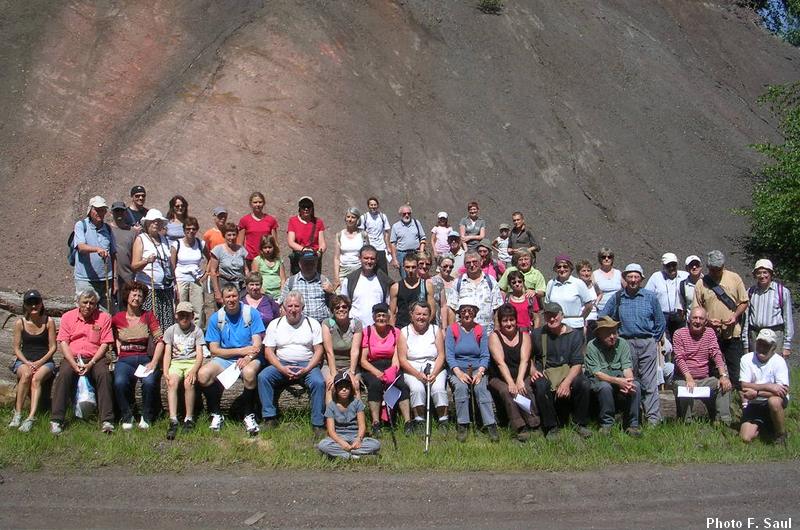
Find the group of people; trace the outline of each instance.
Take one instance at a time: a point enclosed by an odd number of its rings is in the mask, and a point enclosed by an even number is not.
[[[610,433],[619,407],[627,434],[640,437],[640,418],[654,425],[662,421],[658,385],[672,384],[679,418],[690,422],[693,398],[705,399],[711,418],[730,425],[741,411],[741,438],[748,442],[767,429],[785,441],[784,411],[789,401],[788,357],[793,335],[791,292],[774,278],[772,262],[761,258],[753,268],[754,285],[747,290],[740,276],[726,268],[722,252],[708,252],[705,275],[698,255],[688,256],[681,271],[675,253],[662,255],[662,268],[647,279],[640,264],[614,269],[614,253],[606,247],[597,252],[598,266],[563,255],[556,256],[549,281],[535,266],[538,243],[520,211],[490,240],[477,203],[472,201],[455,229],[442,211],[429,235],[407,204],[398,208],[400,218],[392,224],[373,196],[363,213],[353,206],[344,212],[344,227],[332,236],[334,269],[330,278],[322,273],[322,257],[327,251],[326,224],[315,215],[313,198],[302,196],[286,230],[287,264],[281,258],[275,218],[264,212],[265,197],[257,191],[250,196],[251,212],[233,225],[224,206],[211,210],[212,226],[199,237],[199,224],[182,195],[171,198],[167,215],[145,207],[146,189],[134,186],[129,205],[118,201],[110,206],[113,223],[105,222],[110,207],[100,195],[90,199],[86,216],[75,224],[69,256],[74,268],[77,307],[63,315],[58,331],[36,290],[23,295],[24,314],[13,330],[19,393],[11,426],[31,430],[43,383],[55,373],[53,357],[58,347],[64,356],[53,386],[51,432],[60,433],[79,378],[85,375],[93,385],[102,431],[113,432],[115,412],[123,430],[149,427],[160,412],[161,376],[166,379],[169,418],[168,439],[195,427],[196,389],[204,393],[213,431],[223,427],[221,374],[232,370],[241,378],[244,427],[251,436],[278,424],[277,396],[284,387],[298,383],[309,389],[312,424],[321,452],[349,459],[378,452],[387,417],[385,392],[394,390],[390,415],[398,411],[408,435],[418,430],[429,413],[443,430],[450,424],[448,386],[452,389],[458,441],[467,440],[472,422],[480,422],[491,441],[498,441],[498,420],[507,423],[521,442],[538,432],[555,439],[570,417],[581,437],[592,436],[590,403],[598,401],[600,433]],[[135,382],[141,381],[142,404],[138,423],[133,419]],[[178,420],[180,387],[185,398],[183,421]],[[30,392],[30,416],[22,420],[22,406]]]

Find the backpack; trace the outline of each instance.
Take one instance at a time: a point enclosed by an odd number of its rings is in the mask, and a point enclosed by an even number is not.
[[[67,244],[68,248],[67,253],[67,259],[68,263],[71,267],[75,266],[77,259],[78,250],[74,245],[75,231],[73,229],[68,237]],[[82,220],[84,235],[88,227],[87,218],[83,218]]]
[[[366,224],[368,213],[365,213],[361,216],[359,224],[359,228],[365,231],[367,227]],[[381,231],[382,237],[386,229],[386,220],[385,216],[382,212],[378,214],[381,221],[382,226]]]
[[[464,278],[466,274],[462,275],[461,275],[457,281],[456,286],[456,291],[459,295],[463,279]],[[487,275],[484,274],[484,278],[486,279],[489,286],[490,290],[494,289],[493,281],[491,277]]]
[[[476,324],[474,329],[472,333],[474,334],[477,343],[480,344],[482,337],[483,333],[483,329],[480,324]],[[457,344],[460,336],[460,327],[457,323],[453,323],[450,327],[452,333]]]
[[[240,302],[240,309],[245,327],[249,328],[252,321],[252,314],[251,310],[245,311],[246,306],[249,310],[251,306],[247,306]],[[224,328],[226,321],[226,317],[225,308],[223,307],[217,311],[217,327],[221,335]]]

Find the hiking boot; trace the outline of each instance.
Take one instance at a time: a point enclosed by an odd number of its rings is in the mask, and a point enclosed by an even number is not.
[[[380,422],[379,424],[378,422],[372,424],[371,429],[372,433],[372,437],[379,439],[382,435]]]
[[[182,432],[186,433],[190,432],[195,429],[196,424],[194,420],[192,419],[185,419],[185,420],[182,425]]]
[[[15,411],[9,424],[8,425],[9,428],[19,428],[21,424],[21,412],[17,412]]]
[[[607,437],[611,434],[613,427],[610,425],[605,425],[601,426],[598,432],[601,436]]]
[[[265,431],[277,428],[278,424],[278,423],[277,419],[273,417],[274,418],[267,418],[262,420],[261,428]]]
[[[496,424],[491,424],[486,426],[487,431],[489,438],[491,442],[495,443],[499,442],[499,437]]]
[[[114,424],[108,421],[103,421],[102,424],[101,428],[101,432],[109,435],[113,433],[115,429]]]
[[[413,421],[409,421],[405,423],[404,429],[404,433],[406,436],[410,436],[414,435],[414,425]]]
[[[632,427],[628,427],[625,431],[626,434],[634,438],[641,438],[642,436],[642,432],[640,428],[631,426]]]
[[[320,426],[312,426],[313,435],[315,440],[321,440],[326,435],[327,431],[324,427]]]
[[[150,422],[146,421],[144,417],[141,417],[140,421],[138,424],[138,428],[144,430],[145,430],[150,428]]]
[[[63,432],[63,428],[61,424],[60,423],[55,421],[51,421],[50,424],[50,432],[55,435],[59,435]]]
[[[28,431],[29,433],[32,428],[34,423],[34,419],[32,418],[26,418],[21,424],[18,431],[27,433]]]
[[[524,443],[530,440],[530,432],[528,428],[526,427],[521,427],[517,432],[516,437],[518,442]]]
[[[220,431],[224,423],[224,416],[220,414],[212,414],[211,418],[211,422],[209,427],[212,431],[216,432]]]
[[[462,443],[466,441],[468,436],[469,426],[468,424],[459,424],[457,427],[457,440]]]
[[[260,431],[256,418],[254,414],[248,414],[244,419],[244,425],[246,430],[251,437],[257,436]]]
[[[576,429],[576,431],[581,438],[586,439],[590,438],[593,434],[591,430],[584,426],[579,425]]]
[[[780,445],[786,448],[787,446],[788,437],[786,432],[784,432],[774,438],[773,444],[776,445]]]
[[[166,435],[166,440],[174,440],[176,436],[179,426],[178,420],[170,420],[169,426]]]
[[[545,437],[548,440],[557,440],[560,436],[560,428],[556,427],[550,429],[547,433]]]

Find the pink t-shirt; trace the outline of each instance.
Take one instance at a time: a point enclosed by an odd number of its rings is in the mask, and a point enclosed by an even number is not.
[[[362,348],[366,348],[369,344],[368,360],[371,361],[382,359],[391,359],[395,353],[396,343],[397,329],[392,327],[385,337],[381,337],[373,325],[368,330],[364,330],[362,338]]]
[[[315,228],[313,222],[304,222],[297,216],[293,216],[288,220],[287,232],[295,232],[295,242],[303,247],[309,247],[315,250],[319,250],[319,233],[325,230],[325,224],[321,218],[317,218]],[[311,240],[313,230],[314,241]]]
[[[529,310],[535,312],[539,311],[537,298],[533,297],[533,302],[529,304],[528,298],[518,302],[512,301],[510,297],[509,297],[506,302],[510,304],[516,309],[517,315],[517,324],[519,328],[525,328],[530,329],[532,322]]]
[[[431,231],[436,237],[435,249],[438,254],[442,255],[451,253],[450,252],[448,241],[448,235],[452,228],[450,227],[434,226]]]
[[[114,340],[111,323],[111,318],[107,312],[96,311],[88,320],[84,320],[78,308],[65,312],[61,317],[60,326],[57,337],[57,341],[67,343],[72,353],[85,359],[90,359],[95,355],[101,344],[113,344]]]
[[[238,230],[245,230],[245,240],[244,245],[247,252],[247,259],[252,260],[259,254],[261,237],[265,235],[269,235],[273,230],[277,230],[278,226],[277,220],[273,217],[267,214],[264,215],[261,220],[256,220],[250,213],[241,218],[238,225]]]

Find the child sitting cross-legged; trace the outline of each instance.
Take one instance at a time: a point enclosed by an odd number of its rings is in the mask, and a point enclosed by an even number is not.
[[[325,413],[327,433],[327,437],[319,442],[318,449],[323,453],[331,458],[338,457],[349,459],[357,459],[365,455],[373,455],[378,453],[380,449],[380,442],[373,438],[365,437],[366,423],[363,401],[354,398],[354,390],[352,380],[348,372],[340,370],[334,378],[333,398],[327,405]]]

